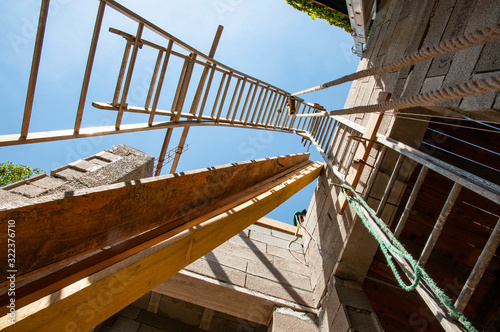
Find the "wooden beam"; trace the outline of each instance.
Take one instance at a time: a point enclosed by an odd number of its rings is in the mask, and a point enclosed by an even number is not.
[[[297,226],[295,226],[279,221],[267,217],[263,217],[256,222],[256,224],[260,225],[280,231],[288,233],[293,235],[293,234],[297,233],[297,236],[302,236],[302,231],[300,227],[297,232]]]
[[[255,185],[292,167],[307,161],[308,154],[298,154],[246,162],[177,174],[144,179],[136,181],[109,185],[75,192],[71,192],[48,198],[43,198],[46,202],[0,211],[0,225],[6,229],[8,220],[16,220],[16,242],[24,244],[16,247],[17,275],[19,279],[57,264],[74,259],[162,225],[165,232],[217,209],[225,205],[227,199]],[[0,238],[0,246],[7,246],[7,238]],[[7,272],[2,270],[2,280],[6,280]],[[0,257],[7,261],[6,250]]]
[[[7,316],[2,317],[0,328],[6,331],[84,331],[90,329],[120,310],[176,273],[185,266],[211,251],[281,204],[316,178],[322,169],[322,163],[306,163],[300,168],[272,181],[275,185],[270,189],[198,225],[186,230],[144,250],[125,260],[78,281],[54,293],[17,310],[17,320],[15,325],[8,323]]]
[[[170,278],[156,287],[153,291],[178,299],[243,319],[252,321],[260,324],[267,325],[272,315],[273,308],[277,305],[283,306],[283,303],[277,303],[271,300],[276,298],[257,296],[249,290],[235,285],[228,286],[216,280],[194,274],[188,271],[183,270]]]
[[[148,311],[156,314],[158,311],[159,303],[160,305],[161,294],[155,292],[151,292],[151,294],[147,309]]]
[[[209,330],[212,319],[214,312],[213,310],[206,308],[205,308],[203,313],[199,327],[200,329],[208,331]]]
[[[354,156],[353,161],[362,161],[355,164],[351,164],[347,174],[345,182],[351,185],[351,187],[356,188],[362,175],[367,160],[373,147],[379,127],[383,118],[384,114],[383,112],[379,113],[371,113],[365,129],[363,132],[362,137],[363,141],[359,145]],[[345,197],[341,195],[338,203],[340,207],[339,214],[343,214],[348,203]],[[378,99],[378,103],[387,102],[390,98],[390,93],[380,92]]]

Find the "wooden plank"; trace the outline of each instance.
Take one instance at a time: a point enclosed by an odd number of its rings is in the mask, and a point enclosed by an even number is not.
[[[121,183],[84,190],[75,193],[70,197],[55,196],[43,203],[30,205],[14,209],[0,211],[1,225],[6,227],[7,220],[15,220],[17,228],[16,237],[24,245],[17,248],[17,263],[18,277],[58,262],[62,262],[94,251],[161,225],[169,224],[174,227],[218,208],[223,199],[243,191],[269,177],[278,174],[289,167],[297,165],[307,160],[309,154],[300,154],[216,167],[212,169],[186,172],[183,176],[171,175],[145,179],[132,183]],[[6,246],[7,239],[2,237],[0,244]],[[2,274],[5,281],[6,273],[5,269]],[[6,252],[1,255],[6,260]]]
[[[209,330],[212,319],[214,312],[213,310],[206,308],[205,308],[203,313],[199,327],[200,329],[208,331]]]
[[[161,294],[155,292],[151,292],[151,294],[148,305],[147,310],[151,312],[156,314],[158,311],[159,303],[160,305]]]
[[[17,323],[13,325],[7,322],[7,317],[2,317],[0,328],[9,331],[55,331],[88,330],[135,300],[179,271],[183,267],[211,251],[275,208],[316,178],[322,170],[322,163],[309,164],[274,181],[275,187],[199,225],[184,231],[117,264],[79,281],[57,292],[17,310]]]
[[[167,224],[146,232],[115,245],[100,251],[62,268],[59,266],[50,271],[44,271],[42,275],[36,275],[23,281],[24,285],[16,288],[16,307],[22,307],[74,282],[112,265],[141,251],[149,248],[185,230],[195,226],[225,211],[229,210],[251,198],[272,188],[276,180],[281,178],[285,173],[295,171],[312,161],[306,161],[302,163],[267,179],[264,184],[262,182],[254,186],[248,188],[239,194],[228,197],[221,202],[222,206],[200,217],[194,219],[178,227],[171,229],[171,225]],[[3,294],[0,298],[0,317],[6,310],[6,305],[9,301],[7,294]]]
[[[362,162],[350,165],[345,181],[354,188],[356,188],[363,173],[365,163],[368,158],[373,147],[373,141],[374,141],[383,117],[385,113],[375,113],[371,114],[366,127],[362,135],[362,139],[366,139],[364,144],[359,144],[353,160],[361,160]],[[348,202],[343,195],[339,197],[338,204],[340,207],[339,213],[342,214],[347,206]],[[390,95],[386,93],[381,93],[379,96],[379,102],[389,101]]]
[[[291,234],[295,234],[296,232],[298,236],[302,236],[302,229],[299,228],[297,233],[297,231],[297,226],[295,226],[279,221],[270,218],[264,217],[263,217],[256,222],[256,224],[270,228],[284,232]]]
[[[156,287],[154,291],[165,295],[231,315],[240,318],[253,321],[260,324],[267,325],[272,314],[273,309],[278,303],[273,302],[270,298],[266,298],[244,288],[236,286],[227,287],[225,284],[212,279],[202,277],[186,271],[181,271]]]

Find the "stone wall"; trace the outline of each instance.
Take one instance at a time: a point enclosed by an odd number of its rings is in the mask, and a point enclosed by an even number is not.
[[[109,150],[103,151],[96,154],[55,169],[50,172],[50,176],[45,174],[36,175],[26,180],[17,182],[0,188],[0,197],[1,199],[0,208],[14,207],[20,204],[36,201],[40,198],[48,195],[61,194],[68,195],[75,190],[95,187],[119,182],[139,180],[143,178],[152,176],[154,164],[154,157],[125,145],[121,145]]]

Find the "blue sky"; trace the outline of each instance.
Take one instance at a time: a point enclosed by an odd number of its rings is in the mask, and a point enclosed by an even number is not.
[[[138,1],[124,0],[119,2],[195,48],[207,54],[219,24],[225,26],[215,57],[219,61],[235,69],[291,92],[299,91],[355,71],[359,61],[358,57],[351,53],[352,37],[343,31],[321,20],[312,20],[306,14],[296,11],[283,0],[205,0],[171,1],[149,0]],[[30,132],[73,128],[87,56],[99,1],[52,0],[50,8],[30,128]],[[0,91],[2,120],[0,124],[0,135],[20,132],[40,5],[40,1],[23,0],[12,2],[3,1],[0,6]],[[306,151],[298,136],[255,130],[212,127],[191,128],[187,141],[190,149],[182,155],[177,171],[182,171],[241,161]],[[46,171],[120,144],[128,145],[158,157],[166,130],[144,132],[7,147],[0,147],[0,162],[8,160],[41,168]],[[124,46],[124,39],[108,32],[109,27],[118,28],[134,35],[138,26],[108,7],[105,13],[85,110],[82,127],[114,124],[116,113],[92,108],[91,101],[111,102]],[[129,105],[141,106],[156,56],[154,52],[143,47],[139,54],[128,100]],[[318,103],[329,109],[343,108],[350,84],[340,86],[302,96],[308,101]],[[314,188],[312,184],[270,214],[270,218],[290,222],[294,211],[307,208]],[[146,121],[144,116],[127,114],[122,123],[133,123]],[[159,109],[170,109],[167,91],[160,99]],[[166,45],[162,39],[148,31],[143,36],[147,39]],[[169,149],[177,144],[182,129],[175,129]],[[167,72],[166,85],[175,87],[177,78]],[[321,160],[319,154],[311,147],[311,160]],[[181,66],[172,61],[172,69]],[[171,168],[167,165],[164,169],[163,175]]]

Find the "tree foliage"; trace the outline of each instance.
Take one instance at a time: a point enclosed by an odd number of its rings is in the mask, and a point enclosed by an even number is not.
[[[349,18],[345,16],[345,15],[325,6],[321,5],[309,0],[287,0],[285,1],[295,9],[306,13],[313,19],[319,18],[326,20],[330,24],[342,28],[345,32],[351,33],[351,28]]]
[[[12,183],[22,180],[26,179],[34,174],[38,174],[45,173],[39,168],[32,169],[30,166],[26,165],[19,164],[15,165],[9,161],[0,164],[0,187]]]

